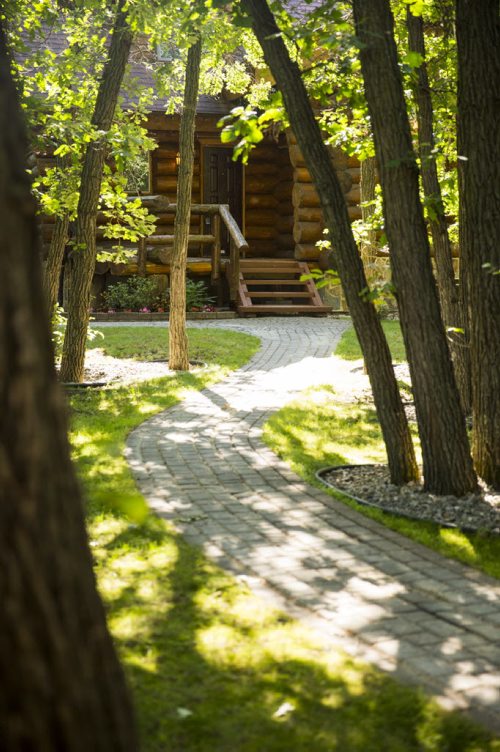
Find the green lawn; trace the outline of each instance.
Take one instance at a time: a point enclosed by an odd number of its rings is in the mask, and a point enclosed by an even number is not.
[[[382,320],[382,326],[388,342],[394,362],[402,362],[406,360],[406,355],[399,322],[392,320]],[[357,337],[353,328],[349,328],[343,335],[336,349],[336,355],[346,360],[356,360],[362,358],[361,349]]]
[[[277,454],[291,464],[294,470],[309,482],[325,489],[315,478],[316,471],[324,467],[349,463],[386,462],[386,454],[378,421],[374,410],[363,404],[347,404],[339,401],[332,387],[326,386],[305,393],[273,416],[264,428],[264,439]],[[454,530],[442,528],[434,524],[408,520],[364,507],[327,488],[328,493],[344,501],[362,513],[450,558],[454,558],[500,579],[500,538],[481,534],[467,534]],[[354,331],[350,328],[342,337],[335,354],[347,360],[355,360],[362,356]],[[399,323],[395,321],[384,321],[384,326],[395,361],[405,357]]]
[[[136,490],[122,454],[127,433],[137,424],[180,399],[187,390],[204,388],[247,359],[256,348],[255,339],[239,334],[193,330],[190,339],[199,359],[208,365],[197,373],[174,375],[132,388],[112,388],[78,394],[71,399],[74,454],[88,499],[90,537],[100,589],[106,604],[109,622],[133,691],[144,752],[406,752],[500,752],[500,743],[457,715],[442,712],[420,692],[396,684],[390,678],[323,645],[308,629],[264,604],[247,587],[208,562],[198,549],[185,544],[169,525],[147,513],[143,499]],[[131,357],[146,348],[152,357],[162,357],[165,333],[160,329],[105,329],[105,340],[93,343],[109,352]]]

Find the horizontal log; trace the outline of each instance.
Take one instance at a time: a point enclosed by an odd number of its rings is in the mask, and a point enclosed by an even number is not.
[[[283,180],[275,186],[273,195],[280,201],[285,200],[291,201],[291,197],[294,183],[292,178],[289,180]]]
[[[349,219],[352,221],[357,220],[362,218],[362,214],[361,209],[359,206],[351,205],[352,206],[348,206],[348,211]]]
[[[154,190],[160,193],[165,193],[168,195],[175,195],[177,188],[177,176],[157,175],[154,181]],[[192,187],[193,190],[199,190],[200,186],[200,181],[199,176],[193,176]]]
[[[294,224],[293,235],[296,244],[305,244],[314,243],[323,238],[323,235],[321,225],[315,222],[297,222]]]
[[[277,240],[276,242],[277,246],[281,249],[294,249],[295,243],[292,233],[279,233],[277,236]]]
[[[306,167],[296,167],[293,171],[294,181],[300,183],[312,183],[312,178],[309,171]]]
[[[355,205],[359,204],[360,200],[360,185],[355,183],[351,188],[345,195],[346,200],[351,204]]]
[[[320,252],[318,248],[313,244],[296,244],[294,252],[294,258],[298,260],[306,261],[313,260],[318,260]]]
[[[276,221],[275,226],[278,233],[290,233],[293,231],[294,219],[293,215],[289,215],[279,216],[278,214]]]
[[[300,206],[295,211],[295,216],[298,222],[315,222],[323,226],[323,213],[321,207],[314,207]]]
[[[340,148],[334,147],[329,147],[330,156],[333,164],[336,170],[342,170],[349,167],[349,157]]]
[[[247,239],[249,244],[249,250],[246,255],[246,258],[253,257],[267,257],[271,258],[276,255],[277,249],[277,245],[274,239]]]
[[[267,194],[271,195],[274,193],[275,183],[273,176],[266,176],[256,175],[254,176],[248,176],[245,181],[246,192],[249,194]]]
[[[249,158],[248,167],[250,164],[266,162],[275,162],[278,150],[277,145],[273,145],[268,143],[262,143],[252,150]]]
[[[297,208],[302,206],[313,207],[320,207],[320,201],[317,192],[312,184],[304,184],[298,183],[293,186],[292,197],[293,206]]]
[[[177,142],[173,142],[170,144],[162,144],[156,149],[152,152],[152,159],[156,162],[160,160],[165,159],[169,160],[171,159],[175,160],[178,154],[178,150],[179,148]]]
[[[251,176],[268,175],[276,175],[278,172],[278,164],[274,161],[260,161],[258,162],[249,162],[246,167],[245,172],[246,178]]]
[[[351,176],[353,183],[359,182],[360,181],[361,173],[361,168],[359,167],[347,167],[346,172]]]
[[[146,256],[147,262],[152,263],[168,264],[172,261],[173,248],[159,247],[149,247],[149,245],[146,249]]]
[[[275,209],[263,208],[256,209],[247,209],[245,220],[247,227],[254,226],[274,226],[277,221],[277,214]]]
[[[305,167],[305,161],[302,153],[300,149],[297,144],[292,144],[289,149],[290,161],[294,168],[301,167]]]
[[[245,233],[246,238],[249,242],[256,239],[274,239],[276,234],[275,227],[250,227],[246,226]]]
[[[157,175],[168,176],[177,176],[178,170],[177,162],[175,158],[165,158],[156,160],[153,166],[153,170],[156,170]],[[193,165],[193,175],[199,175],[200,171],[200,165],[198,161],[195,161]]]
[[[154,235],[146,238],[146,244],[149,245],[167,245],[165,246],[173,245],[175,235]],[[188,237],[188,245],[199,244],[210,244],[215,242],[215,236],[213,235],[190,234]]]
[[[204,275],[210,274],[211,268],[211,261],[208,259],[188,259],[187,268],[190,273]],[[138,271],[138,267],[137,263],[129,263],[125,264],[119,264],[111,265],[111,273],[115,276],[129,276],[136,275]],[[170,271],[170,264],[162,264],[151,262],[146,264],[146,275],[157,274],[168,274]]]
[[[257,208],[273,208],[278,206],[279,201],[275,196],[263,194],[247,194],[245,198],[245,202],[246,210]]]
[[[139,196],[141,200],[141,204],[150,211],[156,213],[161,212],[166,210],[169,205],[169,198],[165,195],[157,194],[155,195]],[[136,196],[129,196],[127,200],[133,200],[139,198]]]
[[[153,171],[155,171],[157,175],[177,175],[177,163],[174,157],[164,158],[155,160],[152,166]]]

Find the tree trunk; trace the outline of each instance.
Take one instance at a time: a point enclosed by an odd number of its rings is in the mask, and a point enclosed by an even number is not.
[[[263,50],[266,61],[282,93],[290,123],[316,187],[336,258],[338,270],[353,322],[364,355],[387,451],[392,483],[401,484],[419,477],[414,451],[403,407],[396,383],[389,350],[375,308],[365,295],[367,284],[361,259],[352,232],[344,196],[312,109],[297,65],[290,58],[278,28],[265,0],[244,0],[242,5],[251,16],[254,30]]]
[[[57,216],[54,226],[48,254],[44,269],[43,276],[44,287],[48,303],[49,314],[52,315],[55,307],[58,301],[59,290],[64,253],[68,240],[69,220],[68,215]]]
[[[499,107],[500,97],[500,23],[497,0],[489,0],[479,3],[468,0],[457,0],[458,102],[457,132],[459,161],[460,221],[460,250],[464,265],[469,309],[473,404],[473,451],[476,468],[480,476],[496,488],[500,488],[500,249],[500,161],[499,157],[500,129]]]
[[[69,456],[66,420],[67,409],[56,378],[41,273],[35,204],[23,165],[27,142],[24,124],[10,75],[11,65],[0,28],[0,412],[0,598],[2,605],[2,628],[0,636],[0,673],[3,678],[0,705],[0,749],[10,752],[19,750],[81,752],[137,749],[132,710],[124,678],[106,626],[104,611],[96,589],[84,523],[81,494]]]
[[[432,268],[426,227],[419,195],[419,178],[406,108],[393,32],[393,20],[388,0],[353,0],[354,19],[360,44],[360,54],[365,90],[374,136],[384,200],[385,227],[391,252],[392,279],[395,285],[403,334],[410,367],[423,459],[425,488],[433,493],[463,495],[477,488],[467,437],[466,428],[445,335]]]
[[[96,261],[96,222],[102,177],[106,154],[106,133],[111,126],[129,54],[133,36],[123,9],[126,0],[119,0],[108,57],[97,96],[92,122],[92,127],[104,135],[89,143],[84,159],[75,231],[75,244],[68,261],[70,268],[69,274],[71,281],[68,298],[68,319],[63,348],[61,367],[61,379],[65,382],[80,382],[83,376],[87,331],[90,313],[90,296],[92,279]]]
[[[360,197],[362,217],[362,222],[369,225],[375,212],[376,184],[376,161],[375,157],[368,157],[360,162]],[[361,256],[365,267],[372,265],[376,262],[377,254],[377,234],[375,229],[370,228],[368,231],[365,228],[366,238],[361,244]]]
[[[423,22],[422,17],[415,16],[407,8],[407,25],[409,44],[409,49],[421,55],[423,63],[416,70],[417,79],[414,89],[414,95],[418,125],[418,138],[423,190],[431,210],[429,221],[436,267],[436,274],[443,321],[447,331],[448,340],[463,409],[466,415],[470,413],[471,404],[470,381],[470,360],[465,335],[465,320],[462,313],[458,289],[455,280],[451,247],[434,152],[435,145],[433,120],[434,114],[427,69]],[[448,331],[449,328],[462,331]]]
[[[199,40],[188,49],[184,96],[179,135],[179,152],[180,158],[177,193],[177,207],[174,228],[174,241],[171,264],[170,305],[169,367],[174,370],[189,370],[188,340],[186,330],[186,279],[188,238],[190,230],[191,200],[194,157],[194,141],[196,106],[198,98],[198,92],[201,57],[201,40]]]

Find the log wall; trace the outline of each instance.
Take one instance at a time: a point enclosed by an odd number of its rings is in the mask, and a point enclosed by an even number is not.
[[[272,257],[293,256],[293,208],[291,200],[291,193],[293,185],[293,173],[288,154],[286,139],[283,135],[277,140],[265,138],[252,152],[245,170],[244,191],[244,234],[249,244],[249,255],[259,257]]]
[[[293,170],[292,202],[293,206],[293,222],[292,226],[295,258],[306,261],[317,260],[321,254],[315,243],[324,238],[323,232],[324,224],[322,212],[318,195],[312,183],[312,179],[307,168],[301,151],[290,128],[287,132],[290,160]],[[331,148],[329,152],[347,201],[349,215],[352,220],[361,218],[361,211],[359,204],[360,191],[359,186],[360,174],[359,161],[355,158],[349,157],[340,150]]]
[[[316,260],[320,254],[315,244],[323,238],[323,218],[318,197],[293,134],[290,130],[277,139],[266,137],[252,152],[244,169],[243,190],[243,232],[249,244],[249,255],[264,257],[294,257],[304,260]],[[159,145],[151,154],[151,193],[165,196],[173,203],[176,198],[179,117],[153,113],[148,118],[148,129]],[[198,115],[197,120],[193,184],[193,203],[203,202],[202,169],[202,146],[220,144],[220,131],[217,126],[219,115]],[[346,156],[342,151],[331,149],[331,156],[348,202],[349,216],[354,220],[361,216],[359,205],[359,187],[360,169],[357,160]],[[156,233],[172,236],[174,228],[174,214],[166,212],[159,212]],[[51,240],[53,219],[48,217],[43,220],[42,231],[45,250]],[[192,217],[190,233],[197,234],[205,232],[200,217]],[[102,225],[105,219],[100,216],[97,237],[99,246],[109,245],[103,238]],[[45,155],[38,165],[42,170],[53,162]],[[189,255],[197,255],[201,249],[192,248]]]

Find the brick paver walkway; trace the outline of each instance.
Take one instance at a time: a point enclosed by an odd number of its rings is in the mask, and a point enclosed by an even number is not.
[[[142,424],[128,439],[128,457],[139,486],[155,513],[174,522],[188,541],[203,547],[208,556],[231,571],[247,575],[250,586],[300,618],[307,619],[336,645],[435,695],[446,707],[464,709],[494,730],[500,731],[500,583],[439,555],[362,516],[329,495],[304,483],[260,441],[261,429],[268,416],[309,385],[336,382],[329,356],[346,324],[332,319],[295,319],[252,319],[198,324],[256,333],[263,345],[249,364],[216,386],[190,396],[184,402]]]

